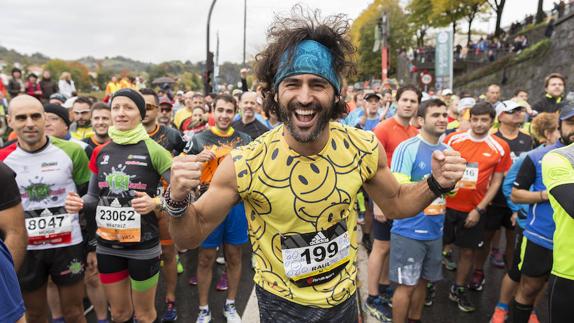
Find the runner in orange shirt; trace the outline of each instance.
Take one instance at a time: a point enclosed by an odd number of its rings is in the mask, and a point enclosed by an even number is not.
[[[443,239],[445,245],[453,243],[460,248],[455,283],[451,286],[449,298],[458,303],[459,310],[470,313],[476,309],[467,297],[465,291],[465,282],[472,266],[475,251],[483,245],[483,233],[485,220],[486,208],[496,194],[502,182],[505,173],[510,168],[512,161],[508,144],[503,140],[488,133],[495,119],[495,110],[489,103],[481,102],[472,107],[470,111],[470,129],[466,131],[453,133],[445,139],[445,143],[461,153],[462,157],[467,160],[467,167],[463,179],[459,182],[458,190],[453,196],[447,197],[447,207]]]

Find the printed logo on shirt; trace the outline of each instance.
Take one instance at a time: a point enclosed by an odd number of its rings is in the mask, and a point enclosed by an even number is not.
[[[109,155],[103,155],[103,162],[102,160],[101,165],[107,165],[109,162]]]
[[[36,176],[35,178],[36,182],[29,181],[30,185],[22,187],[23,191],[22,198],[28,199],[32,202],[38,202],[46,200],[50,198],[51,200],[56,201],[60,195],[65,194],[66,191],[64,187],[53,191],[51,187],[55,184],[50,184],[43,183],[43,178]]]
[[[129,160],[131,159],[146,160],[146,156],[140,155],[128,155],[127,159]]]
[[[125,172],[126,167],[120,164],[116,167],[112,167],[112,172],[108,174],[104,172],[105,180],[106,181],[98,183],[99,188],[109,188],[113,194],[118,194],[127,193],[130,189],[139,190],[147,190],[147,184],[139,182],[133,183],[130,181],[137,175],[127,175]]]
[[[146,167],[149,165],[147,163],[138,161],[126,161],[125,165],[130,165]]]
[[[310,245],[314,245],[330,241],[324,236],[325,235],[321,232],[319,232],[312,240],[310,243]]]

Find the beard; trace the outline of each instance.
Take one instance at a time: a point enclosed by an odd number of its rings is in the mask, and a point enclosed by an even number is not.
[[[315,141],[328,124],[331,118],[330,111],[331,109],[321,106],[321,103],[315,102],[305,105],[295,101],[291,101],[286,107],[279,105],[279,114],[280,118],[284,123],[295,140],[301,143],[309,143]],[[313,109],[317,114],[315,123],[309,133],[305,133],[301,131],[295,126],[293,121],[295,110],[300,108]],[[334,103],[332,101],[331,107]]]
[[[563,144],[566,146],[568,146],[574,142],[572,139],[574,138],[574,132],[572,132],[566,135],[561,135],[561,139]]]

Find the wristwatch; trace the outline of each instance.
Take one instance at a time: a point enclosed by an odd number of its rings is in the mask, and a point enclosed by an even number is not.
[[[486,214],[486,210],[487,209],[481,208],[477,206],[476,208],[475,206],[475,210],[479,213],[479,215],[483,216]]]

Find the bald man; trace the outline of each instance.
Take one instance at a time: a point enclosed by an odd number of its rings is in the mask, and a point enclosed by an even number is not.
[[[487,91],[485,94],[486,98],[486,101],[492,105],[494,108],[499,102],[499,100],[501,95],[501,91],[500,86],[499,86],[495,84],[492,84],[488,86]]]
[[[253,140],[269,130],[263,123],[263,122],[257,119],[262,118],[262,116],[256,113],[256,109],[257,101],[256,103],[257,96],[256,92],[244,92],[241,96],[239,103],[240,113],[240,118],[232,123],[232,127],[236,130],[248,134]]]
[[[26,317],[28,322],[47,322],[49,315],[46,292],[48,277],[57,285],[62,305],[63,317],[56,319],[68,322],[85,322],[82,301],[84,294],[83,278],[84,274],[84,246],[78,214],[67,214],[64,209],[64,202],[68,192],[85,193],[90,176],[88,168],[88,160],[80,145],[46,135],[44,131],[46,122],[44,108],[38,99],[27,95],[20,95],[12,100],[9,106],[8,123],[18,137],[16,142],[0,150],[0,159],[17,174],[16,181],[19,188],[25,215],[25,224],[28,235],[28,246],[24,261],[18,273],[18,278],[27,310]]]

